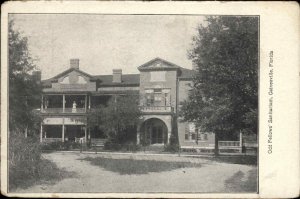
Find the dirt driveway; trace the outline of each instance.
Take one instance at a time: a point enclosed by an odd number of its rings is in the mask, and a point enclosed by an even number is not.
[[[44,154],[44,157],[56,163],[58,167],[74,174],[68,178],[62,180],[51,184],[45,184],[35,185],[26,189],[19,189],[15,192],[40,193],[73,193],[77,192],[86,193],[98,193],[117,192],[130,193],[134,192],[138,193],[179,192],[196,192],[200,193],[209,192],[219,192],[223,193],[236,192],[256,192],[256,176],[256,166],[222,163],[200,158],[169,156],[123,155],[111,154],[91,154],[69,153],[58,152],[56,153]],[[114,172],[97,165],[93,165],[84,158],[96,158],[98,157],[116,159],[149,160],[173,162],[189,162],[201,164],[201,167],[182,168],[158,172],[152,172],[145,174],[122,174]]]

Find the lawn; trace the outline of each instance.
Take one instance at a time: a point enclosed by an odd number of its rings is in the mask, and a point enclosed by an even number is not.
[[[213,158],[195,157],[183,157],[167,155],[162,155],[156,156],[152,155],[132,154],[90,154],[78,153],[56,152],[55,153],[43,154],[44,158],[54,162],[59,170],[75,175],[67,175],[54,183],[42,182],[26,188],[20,188],[15,192],[40,193],[109,193],[113,192],[118,193],[212,193],[255,193],[256,189],[257,169],[256,165],[242,164],[238,164],[236,160],[231,163],[228,162],[230,158],[215,160]]]

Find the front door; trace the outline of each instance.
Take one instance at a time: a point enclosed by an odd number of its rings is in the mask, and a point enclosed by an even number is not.
[[[152,130],[151,139],[151,143],[154,144],[162,144],[163,142],[163,130],[162,126],[153,126]]]

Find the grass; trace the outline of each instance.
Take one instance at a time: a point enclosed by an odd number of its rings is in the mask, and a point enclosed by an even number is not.
[[[45,159],[42,158],[40,162],[36,165],[35,164],[36,169],[36,173],[33,175],[29,175],[25,173],[25,172],[21,170],[17,170],[13,172],[15,174],[11,175],[10,174],[9,183],[9,191],[13,191],[18,188],[27,188],[34,185],[39,184],[53,184],[56,182],[65,178],[71,177],[75,177],[75,173],[66,171],[65,169],[59,169],[56,165],[56,164],[49,160]]]
[[[126,174],[147,174],[151,172],[158,172],[169,171],[182,168],[201,167],[201,164],[197,163],[187,162],[168,162],[164,161],[144,160],[137,160],[132,158],[128,159],[114,159],[110,158],[100,157],[94,158],[88,157],[81,160],[89,161],[92,165],[100,166],[106,170],[118,173],[123,175]]]
[[[240,171],[236,172],[233,176],[225,181],[225,186],[228,191],[233,192],[257,192],[257,173],[256,169],[253,169],[248,172],[248,176],[247,179],[242,179],[245,178],[245,174],[244,173]]]

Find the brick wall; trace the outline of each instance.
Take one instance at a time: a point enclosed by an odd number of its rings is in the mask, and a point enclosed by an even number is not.
[[[171,100],[171,106],[176,107],[176,102],[177,104],[176,97],[176,88],[177,80],[176,82],[177,76],[177,71],[173,70],[171,71],[165,71],[165,81],[151,81],[151,75],[150,71],[141,71],[140,74],[140,96],[145,96],[145,89],[150,88],[160,87],[161,88],[168,88],[172,90],[170,90]]]

